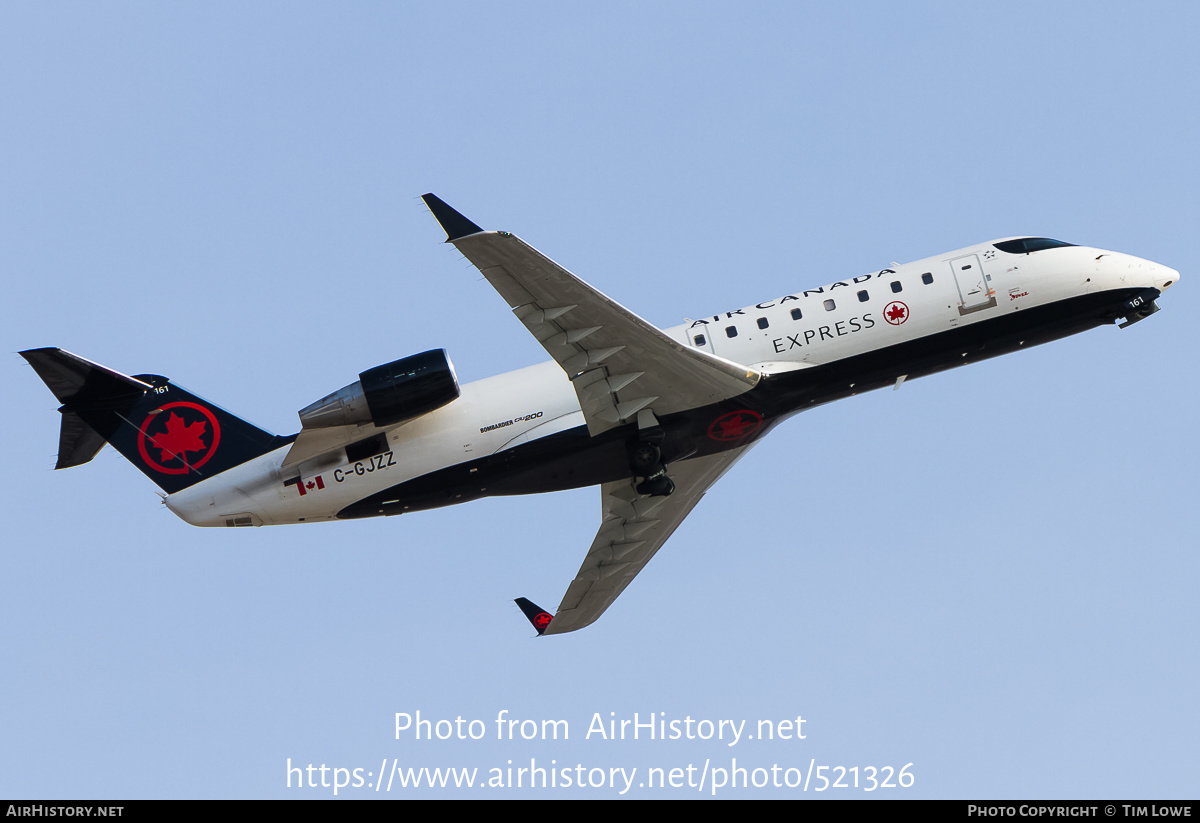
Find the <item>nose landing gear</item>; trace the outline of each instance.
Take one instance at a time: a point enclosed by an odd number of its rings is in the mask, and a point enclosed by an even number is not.
[[[1123,328],[1138,322],[1160,310],[1155,300],[1161,295],[1157,289],[1145,289],[1132,298],[1126,301],[1121,309],[1121,314],[1125,319],[1124,323],[1119,324],[1119,328]]]

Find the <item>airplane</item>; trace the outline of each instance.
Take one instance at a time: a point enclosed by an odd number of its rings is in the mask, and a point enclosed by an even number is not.
[[[368,369],[354,382],[298,411],[301,430],[290,437],[270,434],[156,374],[127,376],[55,347],[20,352],[62,404],[58,469],[90,462],[107,441],[161,488],[167,508],[191,525],[229,527],[321,522],[415,512],[493,496],[537,493],[599,485],[601,508],[599,531],[553,615],[523,597],[515,601],[540,635],[571,632],[588,626],[603,614],[717,481],[775,426],[803,410],[1114,323],[1124,328],[1157,313],[1159,296],[1179,279],[1178,271],[1137,257],[1040,237],[1011,237],[982,243],[696,319],[666,330],[653,326],[506,231],[485,231],[431,193],[422,197],[455,248],[478,268],[553,360],[460,386],[445,349],[431,350]]]

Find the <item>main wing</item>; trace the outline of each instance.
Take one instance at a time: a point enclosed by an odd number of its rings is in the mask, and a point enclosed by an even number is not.
[[[581,566],[548,626],[539,627],[539,633],[552,634],[570,632],[586,627],[600,617],[649,561],[710,488],[753,444],[720,453],[672,464],[669,473],[675,484],[675,492],[665,497],[651,497],[637,494],[633,479],[603,484],[601,488],[603,522]]]
[[[447,234],[447,239],[480,271],[572,381],[591,436],[636,420],[640,426],[658,417],[734,398],[752,389],[762,376],[759,372],[680,343],[592,287],[510,233],[484,230],[430,193],[422,197]],[[524,598],[516,601],[541,633],[563,633],[583,628],[598,619],[656,553],[709,489],[749,449],[749,445],[713,455],[675,462],[667,469],[675,490],[667,496],[639,495],[635,476],[601,485],[603,520],[596,537],[553,618]]]
[[[714,403],[743,394],[757,384],[761,373],[680,343],[581,280],[532,247],[507,232],[484,231],[431,193],[422,197],[455,246],[483,275],[508,303],[515,314],[569,376],[576,391],[591,436],[636,419],[639,411],[649,409],[659,416]]]

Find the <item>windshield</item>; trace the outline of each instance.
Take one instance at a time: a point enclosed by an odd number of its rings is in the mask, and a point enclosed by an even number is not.
[[[1014,254],[1025,254],[1052,248],[1071,247],[1076,245],[1048,238],[1029,237],[1010,240],[995,243],[994,246],[1001,251]]]

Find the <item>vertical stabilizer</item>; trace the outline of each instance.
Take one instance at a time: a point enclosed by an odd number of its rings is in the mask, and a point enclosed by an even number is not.
[[[107,441],[169,495],[289,443],[291,438],[277,437],[184,390],[166,378],[156,375],[127,376],[57,348],[43,348],[20,352],[61,402],[60,454],[55,468],[67,468],[89,462]]]

